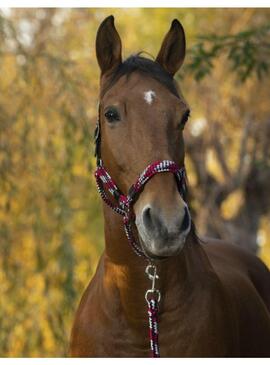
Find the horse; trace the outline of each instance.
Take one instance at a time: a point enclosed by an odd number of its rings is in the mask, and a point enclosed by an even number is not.
[[[107,186],[99,186],[104,201],[103,208],[105,227],[105,249],[100,259],[94,276],[83,294],[75,318],[70,339],[70,355],[77,357],[148,357],[150,353],[148,333],[149,329],[145,294],[152,278],[152,294],[161,296],[158,306],[158,343],[161,357],[270,357],[270,272],[261,260],[246,250],[231,243],[215,239],[199,239],[189,211],[188,199],[183,192],[183,175],[180,179],[177,173],[184,170],[184,148],[183,129],[188,120],[190,108],[174,78],[184,61],[186,45],[184,29],[177,19],[173,20],[155,60],[135,54],[122,61],[122,43],[114,24],[114,16],[109,16],[100,24],[96,38],[96,54],[101,73],[99,115],[96,133],[96,154],[102,160]],[[122,205],[112,205],[121,191],[122,197],[134,195],[134,186],[140,190],[130,206],[129,216],[133,233],[132,240],[123,227],[122,209],[127,202],[123,197]],[[158,273],[146,276],[145,271],[146,263],[145,256],[154,266]],[[153,170],[153,161],[160,161],[161,171]],[[137,256],[129,246],[130,241],[136,244]],[[138,184],[147,175],[149,179],[138,188]],[[108,197],[108,188],[113,196]]]

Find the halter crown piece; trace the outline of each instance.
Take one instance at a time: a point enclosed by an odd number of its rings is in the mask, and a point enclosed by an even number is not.
[[[148,165],[145,169],[139,176],[134,184],[130,188],[126,196],[122,193],[106,169],[100,155],[100,146],[101,136],[99,119],[98,118],[95,133],[95,155],[97,158],[97,167],[95,173],[96,182],[98,191],[106,204],[117,213],[123,217],[123,222],[124,228],[128,241],[137,255],[141,256],[148,260],[149,264],[146,268],[146,273],[148,277],[152,282],[152,287],[146,292],[145,297],[148,305],[149,327],[149,333],[151,353],[151,357],[160,357],[158,341],[158,304],[161,296],[159,291],[155,287],[155,282],[158,277],[156,267],[137,241],[133,232],[132,226],[134,226],[135,216],[133,212],[133,205],[138,198],[145,184],[155,175],[159,173],[169,172],[174,174],[177,184],[179,192],[184,200],[186,195],[187,189],[185,167],[179,168],[175,162],[167,160],[156,161]]]

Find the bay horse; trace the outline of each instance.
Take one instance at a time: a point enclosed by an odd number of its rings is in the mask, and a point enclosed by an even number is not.
[[[138,249],[154,262],[159,276],[157,284],[161,297],[159,305],[159,344],[161,357],[270,357],[270,272],[260,259],[236,245],[213,239],[209,239],[202,243],[196,234],[184,194],[180,194],[175,175],[163,169],[160,174],[156,172],[142,188],[132,207],[134,234],[139,245]],[[189,107],[173,77],[183,63],[185,54],[185,36],[183,28],[178,20],[174,19],[154,62],[138,53],[122,61],[120,37],[114,25],[114,16],[109,16],[100,24],[96,39],[96,55],[101,72],[99,116],[96,138],[97,154],[120,191],[128,195],[129,188],[144,169],[155,161],[173,161],[170,166],[184,167],[184,151],[183,130],[189,114]],[[112,201],[111,197],[103,206],[105,226],[105,248],[94,276],[84,293],[77,311],[71,335],[70,354],[77,357],[149,357],[149,347],[147,310],[144,294],[149,287],[149,280],[145,274],[145,259],[133,253],[124,230],[122,217],[111,209]]]

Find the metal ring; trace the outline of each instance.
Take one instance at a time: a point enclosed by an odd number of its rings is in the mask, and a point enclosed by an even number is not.
[[[145,272],[148,276],[150,280],[157,279],[159,279],[159,276],[156,274],[157,270],[155,265],[154,264],[150,264],[146,267]],[[150,272],[150,270],[153,270],[153,273]]]
[[[157,289],[150,289],[146,291],[145,295],[145,299],[148,304],[149,304],[150,300],[149,301],[148,296],[151,292],[152,294],[156,293],[158,295],[157,300],[159,302],[160,302],[161,296],[161,294],[159,290]]]

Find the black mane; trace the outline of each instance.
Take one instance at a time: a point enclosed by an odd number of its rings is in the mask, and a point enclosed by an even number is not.
[[[111,76],[107,84],[104,89],[102,94],[109,90],[119,79],[121,77],[125,75],[128,77],[135,71],[138,71],[146,75],[151,77],[159,82],[167,88],[171,92],[176,96],[179,97],[179,96],[173,77],[161,67],[161,65],[155,61],[152,61],[151,59],[140,56],[140,52],[139,54],[129,56],[124,62],[121,63]]]

